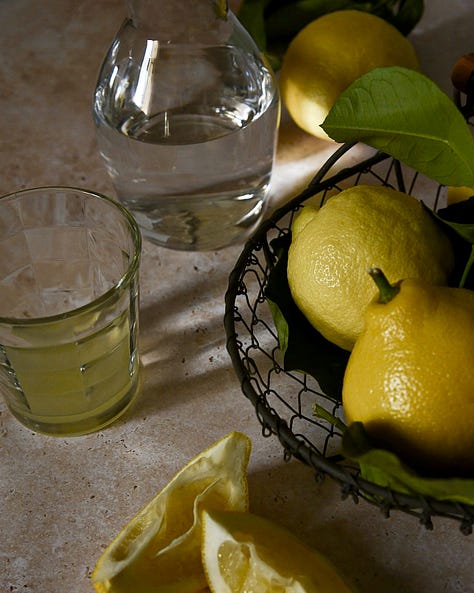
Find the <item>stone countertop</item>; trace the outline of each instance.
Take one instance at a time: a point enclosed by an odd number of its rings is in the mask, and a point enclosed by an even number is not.
[[[77,438],[47,438],[23,428],[0,403],[0,533],[0,592],[5,593],[91,593],[90,574],[101,552],[118,530],[194,455],[231,430],[242,430],[254,443],[249,472],[251,510],[284,524],[331,558],[366,593],[474,593],[472,570],[474,535],[464,537],[452,521],[437,518],[431,533],[410,516],[395,511],[388,520],[371,504],[341,499],[339,487],[331,479],[317,485],[311,471],[297,460],[285,461],[278,440],[264,437],[251,405],[242,395],[226,349],[223,324],[224,298],[228,275],[240,251],[241,245],[210,253],[173,253],[145,242],[141,280],[141,350],[143,365],[143,390],[128,414],[104,431]],[[99,65],[126,12],[121,0],[0,0],[0,193],[46,184],[76,185],[114,195],[96,150],[91,111],[91,100]],[[426,72],[448,91],[451,66],[460,55],[474,49],[469,43],[474,17],[471,0],[449,2],[430,0],[423,20],[412,36]],[[272,206],[278,205],[301,187],[334,150],[334,145],[307,136],[283,118],[272,190]]]

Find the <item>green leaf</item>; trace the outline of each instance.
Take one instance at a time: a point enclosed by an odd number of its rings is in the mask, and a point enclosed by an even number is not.
[[[405,35],[411,31],[420,19],[423,13],[423,0],[243,0],[237,13],[240,21],[253,37],[260,49],[264,51],[275,69],[279,69],[283,57],[290,42],[302,28],[317,18],[333,11],[347,9],[353,9],[371,13],[389,22]]]
[[[424,0],[408,0],[404,1],[402,0],[399,4],[398,12],[393,17],[392,23],[402,34],[407,35],[410,33],[421,18],[424,12]]]
[[[320,418],[324,420],[339,430],[343,433],[346,429],[346,425],[342,421],[342,420],[338,418],[329,412],[324,408],[316,403],[313,403],[313,415],[318,418]]]
[[[459,287],[463,288],[474,289],[474,245],[472,245],[470,254],[465,266],[464,270],[459,283]]]
[[[353,0],[299,0],[279,7],[269,13],[266,19],[266,23],[268,40],[272,42],[288,42],[305,26],[317,18],[331,12],[342,9],[353,8],[354,3]]]
[[[281,254],[270,275],[265,294],[277,330],[280,347],[283,357],[284,370],[304,372],[314,377],[326,395],[338,401],[341,399],[343,377],[349,353],[330,342],[312,327],[293,301],[288,284],[287,274],[288,250],[291,240],[291,235],[289,234],[272,243],[273,251]]]
[[[471,244],[474,244],[474,195],[468,199],[457,203],[452,204],[445,208],[441,209],[437,212],[437,216],[446,224],[455,230],[458,235]]]
[[[261,51],[265,51],[267,45],[266,24],[265,26],[264,11],[267,0],[244,0],[241,5],[238,15],[240,21],[254,39]]]
[[[361,423],[356,422],[350,425],[343,434],[342,446],[344,455],[359,464],[362,477],[373,483],[383,487],[387,487],[399,492],[415,496],[420,494],[441,501],[445,500],[454,501],[470,505],[474,505],[474,480],[461,478],[427,478],[419,475],[405,464],[394,454],[386,450],[373,447],[369,440]]]
[[[470,289],[474,289],[474,196],[467,200],[453,204],[435,213],[427,208],[430,213],[444,229],[450,238],[453,246],[455,258],[455,268],[451,284]]]
[[[361,76],[340,95],[322,125],[327,134],[337,142],[347,142],[360,141],[389,154],[412,168],[445,185],[474,187],[474,139],[467,123],[450,98],[440,90],[438,86],[425,76],[416,71],[394,66],[375,69]]]

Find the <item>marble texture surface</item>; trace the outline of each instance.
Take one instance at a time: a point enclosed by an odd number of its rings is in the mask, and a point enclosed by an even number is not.
[[[366,593],[474,593],[472,570],[474,535],[465,538],[449,520],[436,520],[434,532],[429,532],[412,517],[396,512],[387,520],[370,504],[341,500],[338,486],[329,480],[317,485],[311,472],[298,461],[285,462],[277,439],[263,437],[252,407],[242,394],[227,354],[222,320],[227,277],[242,247],[236,246],[217,252],[193,254],[169,251],[144,243],[141,290],[141,351],[144,368],[142,393],[124,418],[106,430],[80,438],[47,438],[21,427],[0,403],[0,593],[91,593],[90,573],[104,547],[117,532],[191,457],[230,430],[243,430],[253,439],[253,449],[249,470],[251,510],[281,522],[330,557]],[[121,0],[0,0],[0,193],[46,184],[70,184],[114,194],[96,151],[91,111],[91,100],[99,65],[126,12]],[[463,53],[473,50],[471,33],[474,22],[472,2],[428,0],[426,17],[412,37],[427,70],[447,90],[451,65]],[[296,192],[333,151],[335,146],[304,135],[285,118],[281,127],[277,161],[272,188],[272,207]]]

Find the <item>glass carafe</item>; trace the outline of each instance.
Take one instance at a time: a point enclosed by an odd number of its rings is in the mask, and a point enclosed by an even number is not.
[[[263,216],[274,158],[279,117],[279,97],[274,75],[252,39],[223,0],[128,0],[129,14],[113,42],[102,66],[96,88],[93,106],[99,149],[120,201],[134,214],[144,237],[159,245],[182,250],[211,250],[244,240],[253,232]]]

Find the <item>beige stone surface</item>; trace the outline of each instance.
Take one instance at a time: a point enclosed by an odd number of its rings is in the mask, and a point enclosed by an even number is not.
[[[226,351],[222,318],[227,277],[242,247],[237,246],[213,253],[178,253],[145,244],[143,253],[140,346],[143,364],[144,389],[127,415],[110,428],[91,435],[67,439],[42,437],[20,426],[0,403],[0,593],[90,593],[90,573],[105,546],[117,532],[191,457],[230,430],[243,430],[253,439],[253,450],[249,470],[251,509],[286,525],[329,557],[367,593],[474,593],[472,570],[474,536],[464,537],[453,522],[436,519],[434,532],[429,532],[412,517],[398,512],[387,519],[366,501],[356,505],[350,500],[341,500],[339,487],[329,479],[319,486],[308,468],[296,461],[284,462],[281,446],[275,438],[264,438],[252,406],[243,396]],[[75,185],[114,194],[96,151],[90,102],[100,63],[126,12],[121,0],[0,0],[0,193],[46,184]],[[273,207],[300,188],[335,147],[305,135],[284,118],[272,193]],[[423,45],[423,54],[435,58]],[[446,3],[434,3],[441,11]],[[421,31],[416,43],[424,43]],[[438,73],[444,80],[450,73]]]

